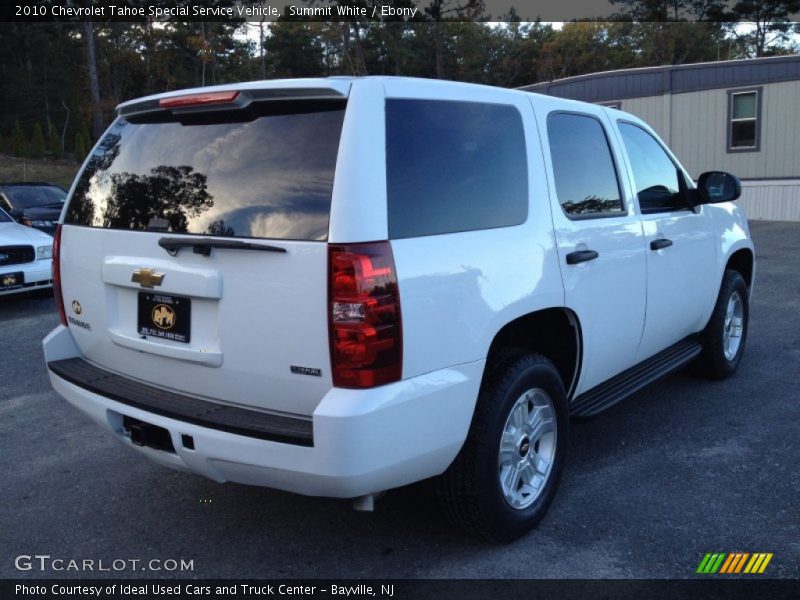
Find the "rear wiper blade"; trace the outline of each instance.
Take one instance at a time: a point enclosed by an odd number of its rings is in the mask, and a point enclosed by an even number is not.
[[[194,253],[206,256],[210,256],[212,248],[217,249],[247,250],[286,253],[286,249],[281,247],[234,240],[222,240],[195,238],[173,237],[161,237],[157,243],[169,253],[174,255],[182,248],[191,247]]]

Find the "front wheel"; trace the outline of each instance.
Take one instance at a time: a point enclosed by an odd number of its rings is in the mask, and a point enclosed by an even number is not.
[[[710,320],[700,337],[703,349],[696,363],[696,370],[702,375],[711,379],[723,379],[731,376],[738,368],[744,349],[748,330],[749,312],[748,290],[745,280],[739,272],[732,270],[725,270],[718,298]]]
[[[467,440],[454,462],[438,481],[438,495],[443,509],[450,521],[472,533],[492,541],[510,541],[523,535],[535,526],[545,514],[554,497],[564,462],[568,432],[568,410],[564,386],[558,372],[548,359],[540,355],[521,353],[506,355],[502,362],[487,366],[488,372],[480,393]]]

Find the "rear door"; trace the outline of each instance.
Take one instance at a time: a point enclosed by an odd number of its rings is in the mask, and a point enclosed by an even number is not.
[[[279,412],[309,415],[331,386],[327,314],[327,240],[335,169],[346,104],[347,86],[337,82],[339,89],[291,90],[271,95],[251,88],[236,95],[234,100],[208,106],[186,103],[173,110],[160,109],[155,101],[132,107],[106,132],[73,188],[62,231],[62,264],[63,293],[71,331],[84,356],[97,365],[147,383],[214,400]]]
[[[578,104],[574,110],[564,110],[564,103],[542,98],[533,102],[545,150],[555,234],[565,291],[565,304],[577,314],[582,328],[583,362],[576,394],[592,388],[634,364],[644,322],[646,267],[641,223],[633,212],[624,179],[620,177],[620,162],[608,131],[610,125],[602,108]]]

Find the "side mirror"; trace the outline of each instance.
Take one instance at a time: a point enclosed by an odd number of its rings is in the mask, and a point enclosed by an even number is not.
[[[697,188],[700,193],[700,199],[703,204],[715,203],[732,201],[738,199],[741,195],[741,183],[737,177],[729,173],[718,171],[712,171],[701,174],[698,180]]]

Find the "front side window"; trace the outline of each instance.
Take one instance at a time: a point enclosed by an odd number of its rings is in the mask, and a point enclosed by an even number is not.
[[[613,158],[604,129],[600,121],[591,116],[569,113],[554,113],[549,116],[547,123],[548,135],[557,197],[562,208],[569,217],[584,217],[617,215],[625,213]]]
[[[619,128],[631,166],[636,190],[641,210],[643,214],[680,210],[689,208],[684,199],[679,178],[684,176],[659,142],[649,132],[638,126],[629,123],[619,122]]]
[[[735,151],[748,150],[753,151],[758,150],[760,129],[759,122],[760,94],[758,89],[749,91],[729,92],[729,121],[728,128],[729,150]]]
[[[471,102],[430,100],[390,99],[386,102],[386,157],[389,236],[394,239],[503,227],[521,224],[526,220],[528,208],[528,182],[526,148],[521,114],[514,106]]]

